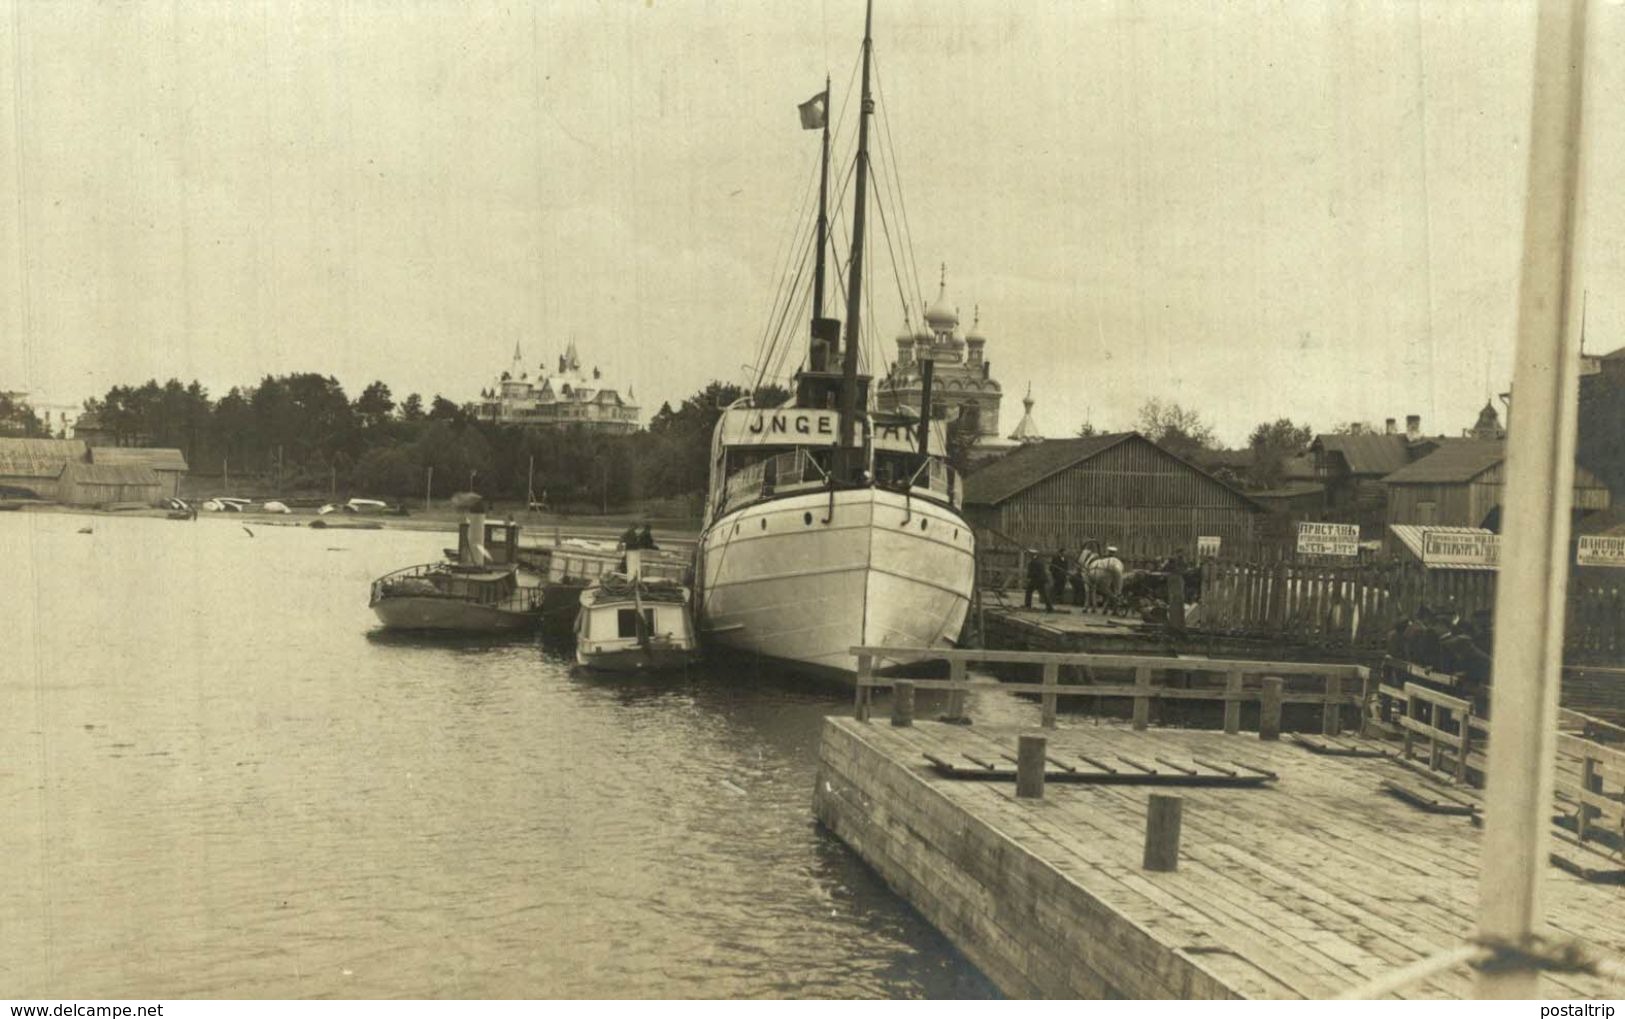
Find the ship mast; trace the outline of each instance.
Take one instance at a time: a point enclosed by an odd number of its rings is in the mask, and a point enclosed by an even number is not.
[[[855,438],[858,409],[858,356],[861,319],[861,294],[868,166],[868,129],[873,107],[870,85],[871,38],[873,0],[867,0],[866,10],[857,159],[847,304],[846,337],[843,351],[844,355],[839,438],[843,456],[849,456]]]
[[[815,322],[823,317],[823,308],[826,283],[827,209],[827,189],[830,143],[829,119],[830,99],[830,79],[826,74],[826,87],[824,91],[824,110],[822,134],[822,155],[820,177],[819,206],[817,225],[817,247],[813,299],[813,318]]]

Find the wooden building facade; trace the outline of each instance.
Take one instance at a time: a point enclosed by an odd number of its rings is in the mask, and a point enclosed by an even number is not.
[[[1198,536],[1218,536],[1227,550],[1249,549],[1255,542],[1262,506],[1201,469],[1169,453],[1136,432],[1083,438],[1048,440],[1021,448],[975,472],[966,479],[965,510],[978,527],[993,528],[1031,547],[1076,549],[1091,537],[1145,555],[1193,554]]]
[[[66,504],[86,506],[127,503],[152,504],[160,499],[161,485],[158,476],[151,468],[140,465],[101,465],[85,463],[70,463],[63,468],[59,482],[58,499]]]
[[[142,466],[150,468],[158,477],[160,498],[179,498],[181,483],[189,468],[184,456],[180,449],[155,447],[121,447],[103,446],[90,448],[90,463],[109,466]]]
[[[1505,479],[1505,451],[1503,442],[1465,440],[1442,446],[1437,451],[1388,476],[1388,524],[1484,527],[1498,531]],[[1610,505],[1610,493],[1596,475],[1576,464],[1572,505],[1578,514],[1607,509]]]

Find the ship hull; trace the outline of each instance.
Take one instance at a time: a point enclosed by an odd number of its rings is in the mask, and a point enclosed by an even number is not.
[[[975,577],[974,536],[967,522],[945,506],[881,489],[857,489],[790,496],[743,508],[718,519],[698,540],[696,603],[702,638],[709,646],[728,652],[769,658],[805,672],[850,679],[856,670],[851,648],[860,645],[936,648],[953,647],[968,613]]]
[[[538,626],[541,614],[534,612],[516,612],[485,605],[474,604],[454,598],[432,597],[392,596],[375,602],[371,607],[387,629],[396,630],[453,632],[458,633],[497,633],[523,631]]]

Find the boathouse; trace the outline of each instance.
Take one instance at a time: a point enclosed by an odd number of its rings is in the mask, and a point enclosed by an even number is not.
[[[1198,537],[1219,537],[1225,549],[1238,550],[1253,546],[1263,508],[1254,500],[1200,468],[1158,447],[1140,434],[1132,432],[1070,439],[1053,439],[1025,446],[971,474],[966,480],[965,511],[974,525],[991,528],[1033,547],[1074,549],[1090,537],[1119,546],[1129,555],[1193,555]]]
[[[84,462],[87,449],[82,441],[60,439],[0,437],[0,497],[19,497],[51,500],[59,498],[59,481],[66,465],[72,463]]]
[[[155,474],[159,483],[159,498],[179,498],[181,481],[189,469],[186,459],[180,450],[172,448],[114,447],[90,448],[90,463],[107,466],[142,466],[150,468]]]
[[[127,503],[152,504],[160,499],[161,486],[157,473],[147,466],[134,464],[112,465],[74,462],[63,467],[59,481],[57,499],[67,504],[85,506]]]

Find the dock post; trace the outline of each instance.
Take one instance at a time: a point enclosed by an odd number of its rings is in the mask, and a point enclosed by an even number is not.
[[[949,693],[945,721],[962,724],[968,722],[965,709],[967,691],[961,686],[955,686]],[[966,663],[957,657],[949,660],[949,680],[956,684],[963,684],[966,680]]]
[[[1180,572],[1171,572],[1168,578],[1168,629],[1173,632],[1182,634],[1185,630],[1185,603],[1184,578]]]
[[[1259,737],[1263,740],[1276,740],[1280,737],[1282,717],[1282,695],[1284,683],[1283,677],[1267,676],[1262,679],[1262,695],[1260,705]]]
[[[1018,740],[1017,798],[1043,799],[1044,792],[1047,737],[1023,734]]]
[[[908,727],[913,725],[915,704],[915,687],[913,681],[899,680],[893,684],[893,695],[891,725],[895,727]]]
[[[1326,701],[1323,706],[1322,733],[1329,736],[1341,735],[1341,713],[1342,679],[1340,675],[1333,674],[1326,677],[1325,682]]]
[[[1240,732],[1241,703],[1240,698],[1242,694],[1244,675],[1239,671],[1229,671],[1226,680],[1226,698],[1224,708],[1224,733],[1233,735]]]
[[[1581,785],[1582,792],[1596,793],[1600,794],[1602,789],[1602,777],[1597,768],[1597,758],[1588,755],[1583,758]],[[1591,820],[1600,814],[1600,809],[1590,805],[1582,798],[1577,815],[1577,833],[1580,840],[1584,841],[1591,826]]]
[[[855,698],[855,718],[860,721],[867,721],[871,718],[872,688],[871,683],[873,679],[872,656],[865,654],[859,654],[857,660],[857,668]]]
[[[1043,728],[1052,729],[1056,727],[1057,701],[1057,695],[1054,691],[1058,684],[1058,677],[1059,665],[1055,662],[1046,662],[1043,667],[1043,677],[1042,681],[1045,691],[1042,695],[1041,722]]]
[[[1182,816],[1182,797],[1153,793],[1149,797],[1143,864],[1143,868],[1150,871],[1171,872],[1177,869]]]
[[[1149,722],[1150,708],[1150,698],[1148,692],[1151,685],[1151,668],[1147,666],[1137,666],[1135,670],[1135,680],[1136,694],[1133,700],[1132,728],[1137,731],[1146,729]]]

